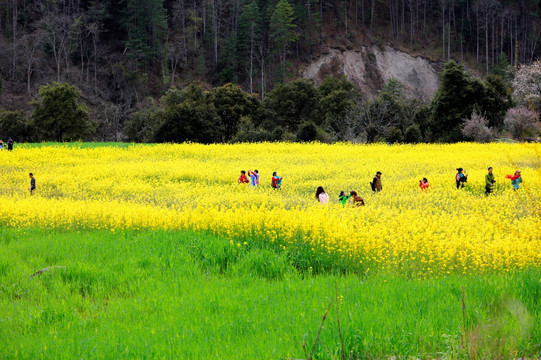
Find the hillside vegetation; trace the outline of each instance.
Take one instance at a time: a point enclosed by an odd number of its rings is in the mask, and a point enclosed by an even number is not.
[[[271,1],[261,0],[233,2],[222,0],[195,1],[175,0],[68,0],[62,1],[11,0],[0,3],[0,61],[1,105],[8,110],[29,110],[41,87],[54,81],[76,85],[96,126],[78,134],[78,138],[116,141],[128,138],[124,127],[133,117],[133,113],[145,107],[149,97],[156,100],[172,86],[183,88],[194,80],[201,82],[206,90],[232,82],[262,100],[279,84],[298,77],[302,70],[330,48],[359,48],[362,44],[392,45],[396,48],[442,61],[453,59],[466,64],[480,73],[500,75],[504,81],[501,88],[505,92],[510,86],[506,83],[520,64],[528,64],[539,56],[540,6],[538,1],[456,0],[435,1],[423,0]],[[58,139],[41,136],[41,129],[36,130],[36,139]],[[252,124],[257,128],[261,123],[251,115]],[[485,117],[485,109],[480,104],[476,109]],[[329,127],[314,122],[324,133]],[[378,129],[380,139],[387,129]],[[357,103],[366,97],[359,92]],[[296,128],[286,130],[298,136]],[[287,135],[272,138],[287,140]],[[26,136],[19,136],[19,141],[24,141]],[[392,136],[386,136],[388,141],[394,140]]]

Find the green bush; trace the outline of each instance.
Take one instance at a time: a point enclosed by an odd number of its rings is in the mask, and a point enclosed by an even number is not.
[[[317,129],[317,128],[313,122],[308,122],[301,125],[298,132],[297,136],[297,140],[307,142],[316,140],[318,134]]]
[[[417,143],[422,141],[422,136],[419,125],[415,124],[408,127],[405,132],[405,141],[408,143]]]
[[[23,111],[19,110],[15,111],[0,110],[0,134],[6,137],[3,142],[6,142],[8,136],[18,142],[28,142],[34,140],[32,136],[32,126],[28,123],[26,115]]]

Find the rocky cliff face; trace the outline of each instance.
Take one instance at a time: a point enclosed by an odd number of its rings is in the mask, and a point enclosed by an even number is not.
[[[331,49],[309,65],[303,72],[303,77],[313,79],[317,86],[326,75],[333,75],[339,77],[344,75],[356,84],[361,93],[369,99],[376,97],[386,81],[392,78],[399,80],[403,84],[405,96],[416,97],[428,102],[432,97],[438,88],[439,82],[438,73],[442,67],[441,63],[434,62],[422,57],[414,56],[387,46],[383,48],[375,46],[364,46],[359,50],[349,50]]]

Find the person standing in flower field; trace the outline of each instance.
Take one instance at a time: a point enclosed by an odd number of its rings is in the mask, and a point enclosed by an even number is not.
[[[517,169],[514,175],[507,175],[506,178],[511,180],[511,182],[514,191],[519,190],[520,186],[520,185],[522,182],[521,171]]]
[[[420,179],[419,187],[420,187],[422,191],[427,191],[429,186],[429,184],[427,179],[426,177],[421,180]]]
[[[258,170],[254,170],[253,172],[250,170],[248,170],[248,174],[250,175],[250,185],[253,187],[258,187],[259,185],[259,175]]]
[[[493,192],[493,186],[496,181],[495,180],[492,167],[489,167],[488,169],[488,173],[485,177],[485,193],[487,196]]]
[[[273,174],[271,182],[271,187],[274,189],[278,189],[278,191],[281,187],[282,179],[283,178],[279,176],[278,177],[277,172],[273,172]]]
[[[246,171],[242,170],[241,173],[241,174],[238,180],[238,183],[245,184],[245,183],[249,183],[249,181],[246,174]]]
[[[33,192],[36,188],[36,181],[33,175],[33,173],[29,173],[30,181],[30,186],[29,190],[31,195],[33,195]]]
[[[382,173],[379,171],[378,170],[376,174],[373,179],[373,180],[370,184],[373,192],[380,192],[382,189],[382,184],[381,177]]]
[[[455,176],[455,178],[457,189],[460,189],[464,187],[464,185],[467,181],[468,174],[464,174],[463,171],[464,171],[463,168],[457,168],[457,173]]]
[[[318,201],[320,204],[327,205],[328,203],[329,197],[322,186],[319,186],[316,191],[316,192],[315,196]]]
[[[9,151],[13,150],[13,146],[14,142],[12,138],[10,137],[9,137],[7,142],[8,148]]]

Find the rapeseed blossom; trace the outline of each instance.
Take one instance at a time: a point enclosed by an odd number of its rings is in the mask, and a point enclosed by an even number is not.
[[[435,275],[518,269],[541,266],[541,206],[539,200],[541,181],[539,145],[524,144],[380,145],[263,143],[259,144],[214,145],[193,144],[78,147],[58,145],[35,147],[20,146],[13,152],[0,152],[0,223],[5,226],[68,229],[156,229],[206,231],[221,236],[235,248],[263,242],[291,254],[300,249],[313,258],[310,267],[322,259],[343,264],[350,269],[390,269],[396,272]],[[366,206],[358,208],[340,206],[337,200],[340,190],[356,190],[365,200]],[[260,189],[236,183],[241,171],[258,168],[261,176]],[[497,182],[492,196],[484,196],[484,177],[488,166],[493,166]],[[515,192],[504,176],[520,168],[524,181],[522,190]],[[459,190],[453,185],[456,167],[463,167],[470,176],[466,188]],[[383,191],[373,195],[369,183],[377,170],[382,172]],[[323,186],[330,197],[329,206],[323,206],[316,201],[314,194],[317,186]],[[272,191],[270,181],[274,170],[284,177],[281,191]],[[27,192],[28,172],[33,172],[37,180],[37,189],[33,197]],[[427,192],[420,192],[417,182],[427,176],[431,185]]]

